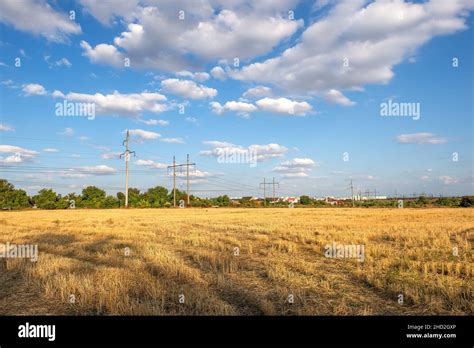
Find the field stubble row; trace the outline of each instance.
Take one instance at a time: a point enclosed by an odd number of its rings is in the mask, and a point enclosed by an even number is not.
[[[473,314],[472,269],[472,240],[474,209],[336,209],[174,209],[86,210],[1,212],[0,217],[0,243],[38,244],[39,258],[36,263],[17,259],[0,260],[0,314],[163,315],[288,315]],[[349,258],[325,258],[325,245],[333,243],[364,246],[364,262]]]

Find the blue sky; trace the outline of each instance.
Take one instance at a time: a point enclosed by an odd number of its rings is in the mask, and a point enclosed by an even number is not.
[[[199,196],[231,195],[263,195],[258,185],[263,179],[279,181],[278,195],[349,196],[348,183],[352,179],[357,191],[376,190],[381,195],[424,193],[451,195],[473,194],[472,138],[473,58],[472,1],[434,1],[407,3],[400,1],[285,1],[263,2],[203,0],[199,3],[140,0],[122,2],[5,0],[0,3],[0,96],[0,163],[3,177],[31,193],[48,186],[61,193],[78,192],[87,184],[103,187],[111,194],[123,189],[125,162],[118,157],[127,128],[131,131],[131,148],[138,155],[131,158],[130,186],[145,189],[159,184],[171,188],[172,181],[166,168],[175,156],[178,163],[185,163],[187,153],[197,167],[191,173],[191,190]],[[94,117],[56,115],[57,104],[94,104]],[[382,116],[381,103],[411,106],[404,116]],[[220,157],[223,153],[240,157],[241,163],[223,163]],[[246,155],[256,155],[256,166],[245,161]],[[183,177],[179,175],[178,188],[185,188]]]

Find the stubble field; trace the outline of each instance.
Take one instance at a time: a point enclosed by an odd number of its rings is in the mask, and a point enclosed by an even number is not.
[[[39,261],[9,258],[0,259],[0,315],[48,314],[73,315],[376,315],[389,314],[412,315],[439,314],[472,315],[474,311],[472,252],[474,217],[474,209],[348,209],[340,208],[306,209],[164,209],[25,211],[0,213],[0,243],[38,244]],[[354,258],[329,258],[325,256],[325,245],[359,245],[364,247],[364,262]]]

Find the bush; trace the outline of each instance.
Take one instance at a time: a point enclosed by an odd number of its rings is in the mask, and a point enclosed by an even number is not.
[[[460,204],[458,204],[462,207],[469,207],[473,206],[474,202],[474,197],[470,196],[463,196],[461,199]]]

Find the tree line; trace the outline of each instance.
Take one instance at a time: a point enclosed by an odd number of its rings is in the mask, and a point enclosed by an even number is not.
[[[24,209],[28,208],[53,209],[84,208],[119,208],[125,206],[125,194],[119,191],[115,196],[107,195],[105,191],[95,186],[89,186],[83,189],[81,194],[71,193],[64,195],[59,194],[51,189],[41,189],[35,196],[29,196],[23,189],[17,189],[5,179],[0,179],[0,209]],[[157,186],[142,192],[136,188],[129,188],[129,206],[137,208],[165,208],[173,206],[173,191],[161,186]],[[284,202],[275,202],[270,199],[262,200],[251,200],[247,198],[232,200],[226,195],[210,198],[201,198],[190,194],[189,199],[191,207],[227,207],[231,206],[236,207],[289,206]],[[444,206],[456,206],[467,207],[474,206],[474,196],[465,196],[461,198],[455,197],[441,197],[436,199],[421,197],[404,201],[405,207]],[[358,201],[354,204],[359,207],[390,207],[397,206],[398,202],[396,199],[380,200]],[[306,195],[302,195],[297,206],[314,207],[332,206],[325,201],[313,199]],[[176,196],[177,205],[181,200],[187,203],[187,193],[176,189]],[[352,207],[352,200],[345,200],[338,206]]]

